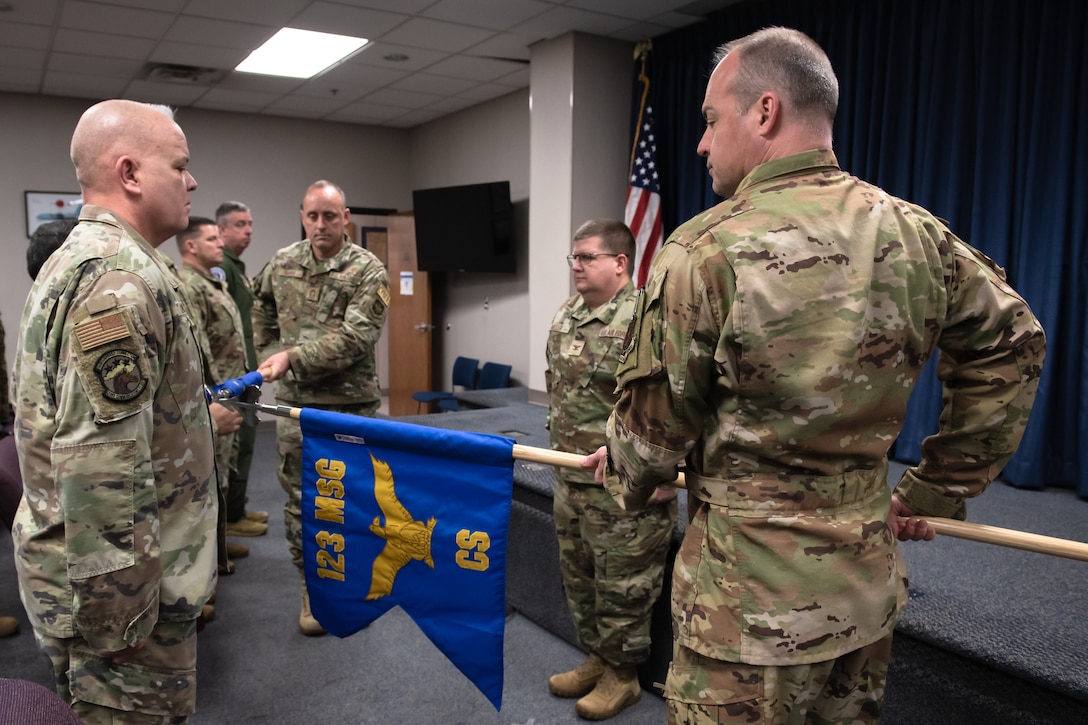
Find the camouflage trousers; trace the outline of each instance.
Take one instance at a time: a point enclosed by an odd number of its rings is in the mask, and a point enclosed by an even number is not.
[[[277,422],[278,478],[281,486],[287,494],[287,500],[284,507],[284,517],[287,541],[292,562],[301,572],[303,568],[301,521],[302,435],[299,421],[291,418],[279,417]],[[360,404],[328,405],[324,404],[308,406],[323,410],[370,417],[374,415],[381,404],[376,401],[372,403]],[[282,405],[294,405],[296,404],[277,400]]]
[[[49,661],[58,694],[69,703],[86,725],[152,725],[186,723],[188,715],[194,712],[196,701],[196,663],[197,647],[196,620],[187,622],[158,622],[143,646],[129,662],[116,664],[101,656],[82,638],[54,638],[35,632],[39,647]]]
[[[722,662],[705,657],[678,645],[666,681],[665,693],[669,725],[719,725],[729,723],[768,725],[858,725],[879,723],[893,636],[889,636],[831,661],[789,666],[763,666]]]
[[[677,500],[636,511],[623,511],[603,487],[591,484],[571,484],[558,479],[554,491],[553,512],[559,548],[559,561],[569,608],[580,640],[584,646],[613,666],[637,665],[646,660],[650,651],[650,626],[653,607],[661,591],[666,562],[677,518]]]
[[[244,518],[246,510],[246,498],[248,479],[252,461],[257,428],[253,425],[244,423],[234,435],[234,443],[230,461],[229,480],[227,503],[226,520],[232,523]]]

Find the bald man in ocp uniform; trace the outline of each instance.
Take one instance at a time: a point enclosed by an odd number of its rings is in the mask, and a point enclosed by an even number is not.
[[[217,506],[211,421],[203,390],[202,365],[193,327],[171,263],[156,247],[186,227],[195,180],[188,170],[189,145],[170,108],[112,99],[92,106],[80,118],[72,138],[71,155],[84,200],[79,224],[39,273],[24,310],[13,371],[17,445],[25,488],[13,529],[20,593],[40,648],[51,662],[57,691],[84,721],[121,723],[182,722],[195,710],[197,620],[215,585]],[[124,380],[110,374],[123,368]]]

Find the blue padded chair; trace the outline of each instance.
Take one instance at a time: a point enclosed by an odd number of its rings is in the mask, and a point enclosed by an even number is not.
[[[507,387],[512,369],[512,365],[485,362],[481,369],[475,390],[480,390],[502,388]],[[446,411],[455,411],[459,410],[458,402],[452,394],[450,397],[441,399],[437,401],[439,408]]]
[[[477,382],[477,372],[479,365],[479,360],[460,356],[455,359],[452,375],[452,383],[454,387],[459,386],[467,390],[475,389]],[[412,394],[411,398],[417,401],[417,414],[422,404],[436,402],[441,406],[443,400],[453,400],[453,392],[433,391],[420,391]]]

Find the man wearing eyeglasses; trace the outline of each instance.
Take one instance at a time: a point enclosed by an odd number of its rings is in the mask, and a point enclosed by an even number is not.
[[[611,718],[640,699],[637,666],[649,657],[651,610],[661,591],[666,558],[676,521],[675,488],[662,491],[652,507],[625,513],[588,470],[558,469],[553,504],[565,592],[578,636],[590,656],[574,670],[549,678],[549,691],[558,697],[577,697],[576,710],[581,717],[596,720]],[[589,220],[575,232],[572,252],[567,258],[577,293],[562,305],[552,321],[548,337],[546,379],[549,401],[548,427],[552,449],[588,455],[604,443],[605,424],[616,400],[616,367],[637,298],[629,273],[636,243],[629,229],[620,220]]]

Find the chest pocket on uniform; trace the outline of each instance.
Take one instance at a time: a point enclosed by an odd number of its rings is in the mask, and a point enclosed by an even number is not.
[[[622,352],[627,330],[608,327],[599,330],[595,346],[596,356],[592,371],[594,378],[608,383],[609,387],[614,389],[614,383],[617,373],[619,358]]]
[[[347,305],[347,291],[340,285],[331,281],[326,281],[319,289],[318,304],[315,317],[322,324],[344,318],[344,309]]]

